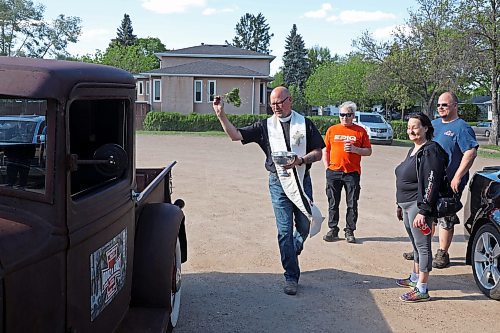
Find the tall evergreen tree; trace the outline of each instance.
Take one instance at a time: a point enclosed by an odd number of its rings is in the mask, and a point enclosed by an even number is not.
[[[133,29],[131,20],[129,15],[124,13],[124,17],[121,22],[121,26],[117,29],[117,38],[112,40],[112,44],[118,44],[124,46],[130,46],[134,45],[137,41],[137,36],[133,34]]]
[[[301,92],[308,77],[309,70],[307,54],[308,53],[301,35],[297,33],[297,28],[294,23],[290,34],[286,39],[285,52],[283,56],[283,72],[285,84],[289,86],[294,85],[298,87]]]
[[[237,47],[262,53],[269,54],[270,52],[269,48],[270,40],[275,34],[269,34],[270,27],[266,22],[265,18],[260,12],[256,17],[252,14],[246,13],[240,20],[235,27],[236,35],[233,39],[232,45]]]

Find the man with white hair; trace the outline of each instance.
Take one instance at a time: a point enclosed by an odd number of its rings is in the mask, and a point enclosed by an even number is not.
[[[339,206],[342,190],[345,187],[346,195],[347,210],[346,217],[345,238],[348,243],[355,243],[354,231],[356,230],[356,226],[358,215],[357,200],[358,202],[360,192],[361,156],[370,156],[372,152],[370,141],[367,133],[364,128],[353,123],[356,109],[356,104],[350,101],[342,104],[339,108],[340,124],[331,126],[327,131],[325,138],[326,148],[323,149],[323,160],[326,170],[326,192],[329,204],[329,214],[328,225],[330,229],[323,239],[328,242],[332,242],[338,239],[339,229],[338,225],[339,221]]]

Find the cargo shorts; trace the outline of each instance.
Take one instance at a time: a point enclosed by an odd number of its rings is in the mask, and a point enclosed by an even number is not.
[[[446,230],[451,230],[453,229],[455,225],[460,223],[460,221],[457,215],[458,214],[454,214],[449,216],[439,218],[435,218],[433,219],[433,223],[439,227]]]

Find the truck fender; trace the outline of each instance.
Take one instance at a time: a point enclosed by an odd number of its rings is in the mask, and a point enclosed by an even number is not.
[[[164,307],[170,310],[171,304],[171,287],[173,263],[177,238],[184,218],[184,214],[178,206],[167,203],[151,203],[143,207],[142,211],[137,223],[136,231],[132,283],[132,303],[135,305],[151,307]]]

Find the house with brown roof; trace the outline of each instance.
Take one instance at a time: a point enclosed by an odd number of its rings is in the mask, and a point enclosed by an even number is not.
[[[137,75],[137,103],[147,103],[153,111],[177,112],[185,114],[194,113],[213,113],[212,102],[215,95],[222,95],[230,91],[234,88],[239,88],[240,92],[241,106],[237,107],[226,103],[225,108],[226,112],[232,114],[265,114],[267,109],[267,83],[271,81],[270,72],[270,64],[276,57],[266,54],[242,49],[229,45],[202,45],[164,52],[155,54],[161,61],[160,68]]]

